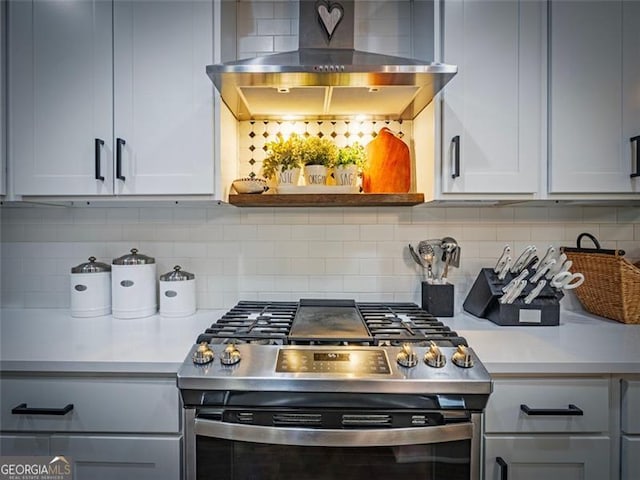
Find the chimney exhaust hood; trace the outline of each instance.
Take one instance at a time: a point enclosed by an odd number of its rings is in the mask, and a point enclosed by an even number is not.
[[[299,15],[299,50],[206,66],[206,70],[228,108],[238,120],[305,118],[350,118],[359,115],[372,119],[410,120],[416,117],[457,72],[456,66],[354,50],[354,0],[344,0],[339,3],[334,2],[301,0]]]

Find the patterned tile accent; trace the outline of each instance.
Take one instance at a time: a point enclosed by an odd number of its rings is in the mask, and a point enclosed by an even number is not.
[[[375,138],[381,128],[387,127],[393,131],[401,137],[411,138],[413,126],[412,121],[337,120],[271,121],[252,120],[239,122],[240,147],[239,148],[240,176],[261,177],[262,162],[266,155],[267,143],[275,140],[278,134],[282,134],[285,138],[294,133],[305,136],[330,137],[339,148],[341,148],[356,142],[365,145]]]

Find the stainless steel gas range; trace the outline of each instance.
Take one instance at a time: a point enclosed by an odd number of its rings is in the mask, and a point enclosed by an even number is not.
[[[422,479],[478,479],[480,472],[481,416],[492,388],[489,374],[464,339],[413,303],[362,303],[351,300],[304,299],[297,302],[240,302],[198,337],[177,377],[185,410],[185,467],[187,479],[366,479],[408,475]]]

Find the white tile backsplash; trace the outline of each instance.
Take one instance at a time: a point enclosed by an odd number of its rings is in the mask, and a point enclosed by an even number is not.
[[[423,239],[453,236],[462,245],[461,268],[452,270],[450,278],[456,285],[456,301],[459,308],[479,269],[484,266],[493,266],[506,242],[517,252],[533,242],[542,251],[549,245],[574,245],[576,236],[583,231],[594,233],[605,247],[625,249],[630,260],[640,260],[640,217],[634,208],[596,207],[476,207],[328,208],[242,209],[223,205],[203,208],[179,206],[126,208],[80,207],[56,209],[55,218],[68,223],[58,224],[50,222],[52,209],[47,207],[18,208],[6,206],[1,208],[1,302],[3,306],[69,308],[68,277],[71,267],[83,262],[92,254],[106,263],[135,247],[157,259],[159,274],[169,270],[177,263],[197,277],[199,308],[228,308],[241,299],[295,300],[301,297],[320,297],[355,298],[361,301],[411,301],[420,303],[420,282],[425,272],[414,263],[406,246]]]

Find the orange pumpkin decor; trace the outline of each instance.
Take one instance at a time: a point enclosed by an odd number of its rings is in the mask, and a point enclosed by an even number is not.
[[[394,135],[392,131],[385,127],[379,131],[377,136],[366,145],[367,161],[363,173],[363,188],[365,193],[408,193],[411,185],[411,169],[409,148],[403,141]]]

